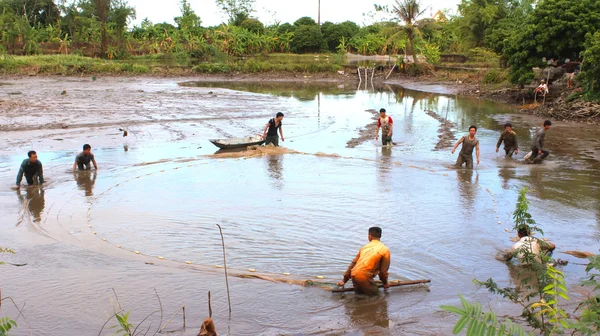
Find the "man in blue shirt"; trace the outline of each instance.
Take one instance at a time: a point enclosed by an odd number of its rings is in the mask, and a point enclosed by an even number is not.
[[[44,183],[42,163],[38,159],[36,151],[28,151],[28,159],[23,160],[18,173],[16,183],[16,188],[19,188],[24,174],[28,185],[32,185],[37,184],[41,185]]]

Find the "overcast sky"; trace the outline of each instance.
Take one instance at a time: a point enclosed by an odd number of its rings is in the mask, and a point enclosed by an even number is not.
[[[256,0],[254,17],[266,24],[271,24],[277,21],[290,23],[303,16],[313,17],[317,21],[318,0]],[[392,0],[367,1],[349,0],[321,0],[321,21],[341,22],[347,20],[353,21],[361,25],[365,23],[370,24],[369,20],[365,21],[363,14],[372,11],[374,3],[385,5],[393,4]],[[168,22],[173,24],[173,17],[180,15],[179,0],[128,0],[129,4],[135,8],[137,18],[132,23],[138,25],[145,17],[154,23]],[[200,16],[203,26],[217,25],[225,21],[225,16],[219,11],[214,0],[188,0],[193,10]],[[421,0],[422,5],[428,8],[423,17],[427,17],[441,9],[455,9],[460,0]]]

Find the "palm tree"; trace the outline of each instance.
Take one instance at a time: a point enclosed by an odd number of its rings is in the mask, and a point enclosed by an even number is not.
[[[392,11],[404,25],[400,25],[391,29],[393,33],[389,39],[392,40],[404,34],[409,40],[410,53],[412,54],[414,63],[418,63],[414,42],[416,37],[422,35],[422,34],[417,24],[416,25],[418,17],[424,13],[426,9],[420,10],[421,5],[419,0],[395,0]]]

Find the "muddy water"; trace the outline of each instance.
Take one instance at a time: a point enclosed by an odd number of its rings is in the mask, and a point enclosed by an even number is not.
[[[599,135],[597,129],[557,122],[545,140],[552,155],[543,165],[524,165],[495,153],[495,143],[504,122],[510,119],[524,146],[540,120],[513,114],[509,108],[497,104],[387,86],[366,91],[334,83],[324,85],[203,83],[158,79],[61,79],[19,79],[2,88],[0,172],[1,245],[13,247],[19,254],[2,258],[13,263],[29,263],[25,267],[3,266],[0,275],[2,290],[21,304],[26,302],[25,315],[35,335],[96,335],[112,311],[110,296],[114,287],[125,310],[132,310],[132,321],[139,321],[159,307],[153,289],[158,290],[164,310],[164,323],[182,306],[186,306],[188,329],[177,334],[195,335],[207,313],[206,291],[211,291],[213,312],[220,333],[234,335],[337,334],[449,335],[453,318],[439,312],[437,306],[457,302],[456,292],[492,305],[498,313],[519,314],[517,309],[473,288],[470,280],[493,277],[502,283],[511,282],[507,267],[493,258],[496,252],[511,245],[510,220],[518,190],[530,187],[531,211],[548,236],[558,245],[557,257],[577,261],[559,251],[573,250],[598,251],[600,238]],[[366,238],[367,227],[375,225],[383,227],[383,240],[392,251],[391,277],[402,279],[431,279],[430,292],[423,288],[395,290],[373,299],[334,295],[322,289],[237,277],[252,269],[268,278],[337,282]],[[286,114],[283,124],[287,154],[214,155],[216,148],[206,139],[260,134],[267,120],[280,111]],[[474,172],[451,169],[455,157],[438,136],[460,138],[471,124],[478,125],[483,161]],[[22,154],[32,148],[38,151],[48,182],[44,187],[10,191]],[[384,148],[364,131],[372,128],[373,109],[386,108],[394,120],[394,148]],[[70,172],[73,157],[83,143],[91,143],[100,167],[99,172]],[[220,235],[215,223],[222,226],[226,241],[233,311],[229,319],[223,274]],[[583,275],[582,266],[565,266],[571,284]],[[17,336],[30,333],[22,318]],[[181,329],[181,319],[176,319],[165,330]],[[154,329],[160,322],[159,313],[151,318]],[[439,127],[445,119],[451,132]],[[14,308],[2,311],[16,317]],[[354,149],[346,146],[354,138]]]

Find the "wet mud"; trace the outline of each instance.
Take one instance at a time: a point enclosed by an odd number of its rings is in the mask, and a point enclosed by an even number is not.
[[[159,293],[165,315],[171,315],[186,305],[188,329],[174,319],[173,335],[196,335],[207,315],[207,292],[211,290],[213,318],[219,334],[238,335],[356,334],[409,335],[448,335],[457,318],[439,311],[439,304],[458,304],[457,292],[490,305],[499,314],[518,315],[521,309],[476,289],[470,280],[493,278],[505,285],[513,281],[508,267],[495,259],[496,253],[513,245],[512,214],[519,189],[529,187],[530,212],[557,247],[556,253],[571,263],[561,267],[572,286],[583,276],[576,251],[596,253],[600,247],[600,145],[598,129],[556,122],[545,140],[551,155],[541,166],[520,163],[541,119],[515,114],[511,108],[493,103],[385,86],[362,90],[331,84],[331,88],[252,83],[183,83],[190,79],[129,78],[21,78],[1,87],[0,147],[0,244],[17,250],[17,255],[2,255],[1,260],[26,266],[3,265],[0,275],[2,294],[26,305],[27,324],[21,318],[16,335],[42,335],[72,336],[98,333],[111,310],[112,287],[135,323],[159,308],[154,289]],[[375,224],[384,228],[382,241],[392,250],[391,278],[407,280],[432,279],[428,287],[394,289],[373,299],[330,292],[362,245],[367,243],[366,230]],[[282,147],[252,147],[233,152],[221,152],[207,140],[261,134],[268,120],[277,112],[284,112]],[[450,169],[455,159],[446,143],[466,134],[470,124],[478,125],[482,163],[473,170]],[[30,149],[37,150],[47,181],[44,186],[11,190],[19,164]],[[382,148],[374,139],[373,118],[382,106],[394,120],[394,147]],[[511,160],[495,153],[495,144],[505,121],[512,122],[522,148]],[[100,170],[71,172],[74,157],[85,142],[91,144]],[[221,239],[216,223],[223,228],[233,312],[229,318]],[[4,314],[19,316],[13,308],[2,306]],[[147,321],[158,325],[157,315]]]

